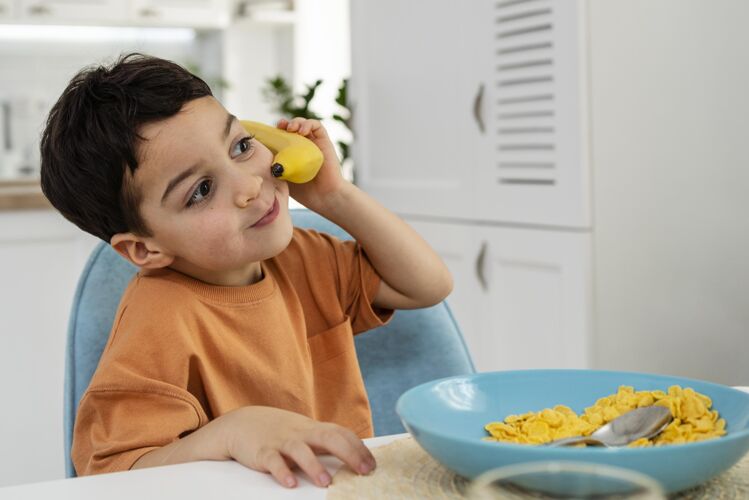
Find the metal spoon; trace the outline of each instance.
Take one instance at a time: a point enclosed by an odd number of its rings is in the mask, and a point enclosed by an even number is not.
[[[673,418],[669,409],[662,406],[647,406],[632,410],[614,419],[588,436],[577,436],[560,439],[547,443],[547,445],[556,447],[583,443],[600,446],[624,446],[638,439],[654,437],[667,427]]]

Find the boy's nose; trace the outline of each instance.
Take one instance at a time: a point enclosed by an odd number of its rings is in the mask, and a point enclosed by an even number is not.
[[[248,178],[243,179],[237,189],[235,196],[235,202],[238,207],[245,208],[249,205],[251,201],[258,197],[261,191],[263,180],[262,176],[253,175]]]

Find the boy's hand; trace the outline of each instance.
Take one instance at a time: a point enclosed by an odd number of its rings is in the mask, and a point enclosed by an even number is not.
[[[297,133],[309,139],[319,147],[323,154],[324,159],[323,164],[319,172],[311,181],[301,184],[288,183],[290,195],[303,205],[319,213],[331,195],[337,193],[348,184],[341,174],[340,163],[335,149],[323,125],[317,120],[297,117],[290,120],[280,119],[276,127],[290,132]]]
[[[251,406],[238,409],[221,417],[227,452],[231,458],[253,469],[271,473],[280,484],[290,488],[296,486],[297,481],[289,466],[296,464],[307,474],[316,485],[326,487],[331,483],[331,477],[316,455],[321,453],[334,455],[358,473],[366,474],[375,468],[375,460],[371,453],[353,432],[339,425],[319,422],[299,414],[271,407]]]
[[[431,306],[444,299],[452,289],[452,278],[448,269],[442,260],[420,236],[402,220],[360,189],[342,178],[338,158],[325,130],[318,120],[295,118],[290,121],[281,119],[277,125],[280,129],[301,134],[314,142],[322,151],[324,158],[322,167],[315,178],[304,184],[288,183],[290,195],[302,204],[336,224],[347,232],[359,243],[382,280],[372,304],[383,309],[410,309]]]

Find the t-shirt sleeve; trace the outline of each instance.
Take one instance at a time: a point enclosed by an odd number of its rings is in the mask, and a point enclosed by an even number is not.
[[[352,329],[355,334],[386,324],[391,318],[394,312],[392,309],[377,308],[372,304],[381,284],[381,278],[372,265],[363,249],[359,244],[352,241],[346,241],[342,243],[345,248],[350,248],[351,260],[351,266],[348,270],[348,286],[342,289],[344,293],[343,298],[347,313],[352,319]]]
[[[135,279],[125,292],[111,335],[89,387],[79,402],[74,429],[71,456],[78,475],[85,475],[128,470],[141,456],[155,448],[162,447],[199,428],[208,421],[205,411],[195,396],[187,390],[185,359],[189,360],[189,339],[184,334],[190,329],[180,321],[183,316],[175,305],[183,295],[176,295],[173,290],[144,285],[141,280]],[[183,307],[192,307],[191,303]]]
[[[327,234],[317,233],[321,237],[325,239],[331,249],[338,275],[338,288],[339,299],[345,314],[350,317],[353,333],[357,334],[386,324],[392,316],[394,311],[390,309],[375,308],[372,303],[379,289],[381,278],[372,265],[360,244],[353,240],[347,240],[343,241]]]
[[[166,445],[205,424],[207,419],[199,405],[179,390],[152,388],[145,390],[111,387],[98,387],[89,389],[80,402],[75,425],[71,457],[78,476],[127,470],[142,456],[152,450]]]

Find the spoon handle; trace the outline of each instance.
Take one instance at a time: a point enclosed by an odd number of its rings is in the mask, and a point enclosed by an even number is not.
[[[582,443],[597,446],[606,446],[604,443],[592,437],[588,436],[575,436],[573,437],[563,438],[546,443],[547,446],[556,447],[566,446],[578,444]]]

